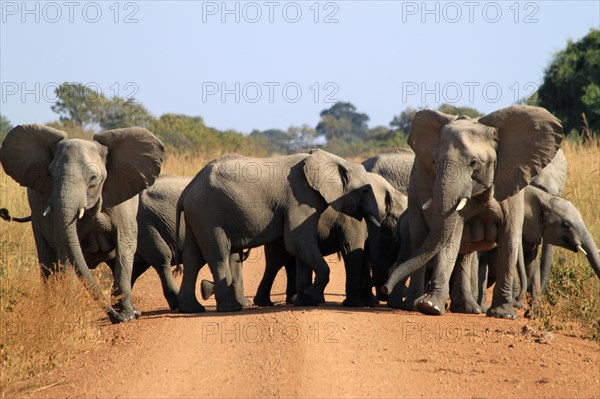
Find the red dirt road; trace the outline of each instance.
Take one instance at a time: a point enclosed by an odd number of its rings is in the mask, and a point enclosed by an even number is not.
[[[418,313],[395,311],[383,306],[376,309],[343,309],[344,275],[342,263],[329,256],[333,277],[327,289],[327,305],[309,309],[295,308],[284,305],[285,275],[278,276],[272,298],[278,305],[271,309],[252,308],[236,313],[222,314],[214,311],[214,300],[206,301],[208,312],[196,315],[186,315],[168,310],[155,271],[150,271],[143,276],[133,291],[144,316],[135,322],[121,325],[105,324],[102,328],[102,343],[97,350],[80,355],[64,367],[51,371],[44,378],[49,387],[29,394],[36,397],[140,397],[264,398],[273,397],[478,397],[600,397],[600,346],[596,343],[559,334],[541,334],[532,329],[524,317],[516,321],[495,320],[484,316],[448,314],[442,317],[425,316]],[[246,295],[252,299],[264,268],[264,261],[255,259],[245,265]],[[210,276],[207,266],[201,272],[202,279]]]

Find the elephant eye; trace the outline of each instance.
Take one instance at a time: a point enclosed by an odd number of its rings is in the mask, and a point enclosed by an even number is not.
[[[564,221],[563,220],[562,225],[565,229],[569,229],[571,226],[569,222],[568,221]]]
[[[474,159],[470,161],[469,165],[472,169],[473,168],[477,166],[479,162],[476,160]]]
[[[96,175],[92,175],[89,180],[91,181],[89,182],[93,184],[98,182],[98,177]]]

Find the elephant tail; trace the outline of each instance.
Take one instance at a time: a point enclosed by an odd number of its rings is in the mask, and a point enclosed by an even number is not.
[[[526,271],[524,259],[524,255],[522,243],[519,246],[517,262],[517,271],[520,283],[520,290],[516,298],[519,302],[523,298],[526,292],[528,284],[527,274]]]
[[[6,221],[10,222],[12,221],[20,223],[26,223],[31,221],[31,216],[29,216],[21,218],[12,217],[9,212],[8,209],[4,208],[0,208],[0,218],[4,219]]]
[[[173,251],[175,262],[176,267],[173,273],[174,275],[178,275],[183,272],[183,268],[181,263],[183,259],[179,259],[179,254],[180,242],[179,244],[180,234],[181,216],[183,212],[183,193],[181,194],[177,202],[176,209],[176,218],[174,239],[174,246]]]

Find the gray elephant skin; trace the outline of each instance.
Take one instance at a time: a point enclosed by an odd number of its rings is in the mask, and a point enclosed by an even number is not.
[[[462,116],[458,117],[431,110],[418,111],[410,128],[408,141],[416,155],[416,162],[411,172],[409,188],[408,223],[411,240],[411,257],[405,261],[397,260],[397,266],[382,289],[386,293],[390,293],[398,282],[411,275],[409,299],[419,311],[427,314],[442,315],[445,311],[445,304],[449,294],[449,279],[458,258],[465,222],[477,226],[471,239],[471,246],[467,252],[486,251],[497,246],[497,278],[491,306],[486,315],[504,318],[516,318],[513,306],[513,282],[522,234],[524,205],[522,189],[555,157],[562,140],[562,128],[559,121],[545,109],[527,106],[510,106],[477,119]],[[432,265],[433,274],[425,293],[424,267],[429,261]]]
[[[180,176],[160,175],[153,185],[139,194],[139,204],[137,217],[138,229],[138,235],[137,246],[133,264],[131,286],[133,287],[137,279],[151,266],[156,270],[160,278],[164,296],[169,306],[173,310],[177,309],[177,301],[178,289],[175,284],[170,266],[174,266],[177,258],[181,259],[183,240],[185,230],[181,228],[179,234],[179,240],[175,240],[175,212],[177,200],[185,187],[191,181],[191,177]],[[115,250],[108,253],[94,253],[84,252],[89,269],[95,269],[100,262],[105,262],[115,275]],[[8,221],[22,223],[31,222],[31,216],[23,218],[11,217],[7,209],[3,208],[0,211],[0,217]]]
[[[0,161],[7,174],[27,189],[32,224],[38,257],[44,275],[48,275],[57,269],[57,264],[70,264],[76,266],[76,271],[85,278],[95,298],[102,302],[112,322],[128,321],[135,318],[136,313],[131,296],[132,270],[137,243],[138,228],[136,218],[138,207],[138,194],[153,183],[160,172],[164,149],[162,143],[150,132],[142,128],[117,129],[96,134],[92,140],[68,139],[65,132],[42,125],[21,125],[12,129],[6,136],[0,151]],[[107,303],[86,262],[86,256],[92,258],[99,252],[110,253],[115,251],[114,295],[121,297],[116,309]]]
[[[198,272],[205,263],[209,264],[213,276],[218,311],[236,311],[242,308],[232,287],[231,254],[283,239],[286,251],[295,257],[299,271],[312,270],[316,276],[313,285],[308,273],[299,272],[296,280],[297,304],[316,305],[324,301],[324,290],[329,280],[329,268],[319,249],[318,230],[319,218],[328,206],[358,220],[367,217],[375,224],[379,224],[379,212],[377,202],[364,167],[321,150],[316,150],[310,153],[268,158],[229,157],[211,162],[197,174],[181,195],[177,208],[177,221],[184,212],[186,232],[183,257],[184,273],[178,299],[180,312],[202,312],[205,308],[196,300],[195,291]]]
[[[360,221],[328,207],[321,215],[318,224],[319,250],[323,256],[340,253],[346,269],[346,297],[342,305],[354,307],[374,306],[376,301],[372,294],[371,265],[379,264],[380,260],[376,253],[385,251],[379,247],[384,244],[379,241],[388,236],[390,240],[398,219],[407,206],[407,198],[396,190],[381,176],[369,172],[368,177],[379,208],[380,228],[367,221]],[[292,303],[296,290],[294,274],[296,259],[285,250],[285,244],[282,239],[265,245],[266,268],[253,302],[259,306],[271,306],[270,293],[277,273],[285,266],[288,277],[286,292],[286,303]],[[377,274],[377,269],[373,269],[373,278],[382,280]],[[310,273],[312,279],[312,270],[308,269],[299,273]]]

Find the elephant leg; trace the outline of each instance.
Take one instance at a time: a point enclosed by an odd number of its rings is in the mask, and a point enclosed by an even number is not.
[[[285,269],[287,278],[286,291],[286,304],[293,304],[294,298],[297,293],[297,285],[296,258],[289,256],[284,265]]]
[[[408,287],[405,287],[405,282],[397,285],[394,289],[388,300],[388,306],[393,308],[411,311],[415,310],[418,301],[425,293],[426,268],[430,266],[426,265],[410,275]],[[402,296],[406,296],[404,300]]]
[[[136,241],[118,243],[116,250],[116,255],[114,271],[114,286],[113,295],[119,299],[116,306],[121,321],[128,321],[141,316],[141,311],[134,306],[131,290],[132,272],[136,247]],[[137,236],[137,232],[135,235],[131,234],[133,236]],[[126,235],[124,232],[120,234]]]
[[[178,301],[177,299],[179,290],[176,286],[171,269],[171,259],[164,259],[159,265],[154,267],[158,274],[161,281],[162,288],[164,296],[171,310],[174,310],[178,308]]]
[[[51,275],[57,271],[58,257],[55,250],[51,246],[47,240],[43,236],[35,227],[33,229],[35,242],[38,258],[39,263],[41,267],[41,274],[44,280],[47,280]]]
[[[234,294],[236,301],[244,307],[252,306],[252,302],[244,296],[243,269],[243,261],[238,257],[241,255],[237,254],[230,254],[229,259],[229,265],[231,270],[232,286]]]
[[[243,307],[236,298],[233,285],[233,277],[230,262],[231,249],[229,244],[229,240],[224,231],[217,231],[214,237],[214,241],[207,243],[206,247],[210,250],[203,254],[210,268],[213,277],[215,298],[217,303],[217,311],[222,312],[240,311]]]
[[[536,246],[531,251],[527,251],[524,257],[527,274],[528,283],[528,291],[530,295],[528,304],[529,308],[524,315],[527,317],[531,317],[538,316],[539,312],[539,306],[541,298],[541,281],[540,268],[537,259],[538,251]]]
[[[361,275],[361,288],[360,299],[364,306],[369,307],[373,307],[379,303],[379,302],[374,294],[373,295],[374,278],[371,273],[370,250],[371,249],[367,248],[365,250],[366,253],[362,260]]]
[[[388,299],[388,306],[393,308],[411,311],[415,310],[419,299],[425,294],[425,277],[426,269],[433,263],[429,262],[410,275],[408,288],[404,290],[404,284],[401,283],[401,287],[397,291],[396,286]],[[409,207],[408,218],[408,229],[403,225],[400,257],[397,261],[398,265],[402,261],[410,258],[410,253],[414,253],[425,239],[427,235],[426,227],[426,222],[420,212],[413,213]],[[403,290],[406,291],[406,297],[403,301]]]
[[[311,286],[312,282],[312,271],[310,267],[303,262],[296,257],[296,291],[297,293],[293,301],[295,306],[315,306],[324,301],[324,296],[321,301],[305,294],[305,291]]]
[[[350,307],[361,307],[365,305],[361,302],[362,284],[362,265],[364,254],[364,249],[360,248],[357,248],[343,254],[343,258],[346,270],[346,297],[343,302],[343,306]]]
[[[136,256],[134,260],[132,272],[131,286],[134,287],[135,283],[140,276],[150,267],[150,264],[149,264],[142,259],[141,259]]]
[[[488,260],[491,253],[487,252],[479,255],[478,259],[474,259],[477,263],[478,271],[478,288],[477,301],[479,305],[482,312],[486,312],[488,308],[487,301],[487,294],[488,272]]]
[[[487,316],[492,317],[512,319],[516,319],[517,315],[513,305],[514,296],[513,291],[513,281],[515,276],[519,254],[519,247],[521,247],[522,218],[515,220],[508,221],[500,230],[498,240],[496,270],[496,281],[493,292],[492,305],[487,312]],[[515,215],[516,210],[509,209],[504,211],[506,215]]]
[[[186,224],[186,232],[184,240],[183,255],[183,276],[177,300],[179,311],[183,313],[197,313],[204,312],[205,308],[198,302],[195,292],[197,279],[198,274],[202,266],[206,263],[190,227]]]
[[[477,276],[473,274],[473,259],[476,258],[476,253],[459,254],[455,267],[451,292],[451,301],[450,310],[454,313],[465,313],[478,314],[482,312],[473,294],[473,281]]]
[[[540,274],[541,272],[540,281],[540,289],[541,289],[540,293],[545,291],[544,290],[550,275],[553,258],[554,247],[546,242],[542,242],[542,247],[540,265]]]
[[[280,240],[264,246],[265,261],[266,265],[264,273],[259,285],[253,301],[256,306],[267,307],[274,305],[270,298],[270,295],[274,281],[279,271],[283,266],[285,262],[285,258],[289,257],[285,249],[284,242]],[[289,288],[290,279],[288,274],[288,286]]]

